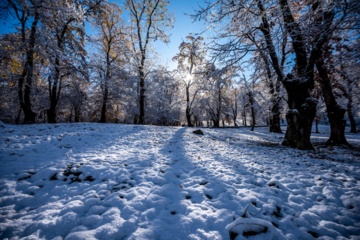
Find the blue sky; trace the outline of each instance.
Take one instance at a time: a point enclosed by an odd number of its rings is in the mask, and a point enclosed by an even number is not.
[[[174,13],[175,19],[174,27],[171,31],[170,43],[165,44],[158,42],[153,45],[158,52],[162,59],[163,64],[167,65],[171,69],[176,68],[176,63],[171,60],[178,52],[179,50],[178,48],[183,39],[191,33],[198,33],[204,30],[206,27],[203,22],[193,22],[190,16],[185,14],[193,14],[199,5],[203,4],[204,0],[170,0],[169,12]]]

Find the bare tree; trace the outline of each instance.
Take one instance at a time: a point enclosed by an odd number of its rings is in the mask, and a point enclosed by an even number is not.
[[[159,40],[166,42],[169,41],[167,30],[172,27],[173,22],[172,17],[166,9],[169,4],[169,0],[126,0],[126,8],[129,10],[132,23],[131,27],[134,32],[132,36],[132,44],[135,55],[135,60],[138,68],[140,97],[139,98],[139,124],[145,124],[145,93],[146,89],[145,85],[146,61],[149,56],[148,49],[149,42]]]
[[[334,9],[335,5],[330,2],[324,2],[316,1],[297,4],[286,0],[272,1],[255,0],[251,1],[237,0],[238,1],[218,0],[199,10],[194,17],[207,20],[211,24],[220,26],[220,31],[216,36],[220,41],[215,42],[213,49],[218,60],[228,64],[237,64],[250,52],[263,51],[263,62],[272,68],[268,73],[275,72],[278,81],[283,83],[288,95],[287,99],[289,110],[286,116],[288,125],[283,144],[292,147],[302,149],[313,149],[310,139],[312,123],[315,116],[317,101],[309,95],[314,85],[314,77],[315,65],[319,62],[324,46],[329,40],[338,23],[342,21],[341,16],[334,23]],[[285,74],[284,65],[287,49],[291,49],[294,54],[294,62],[287,66],[292,69],[289,74]],[[260,41],[260,45],[255,44]]]
[[[193,87],[197,85],[198,82],[201,77],[199,72],[204,63],[206,53],[203,47],[203,38],[199,36],[200,37],[194,37],[189,35],[185,38],[189,41],[187,42],[183,41],[179,47],[180,52],[172,59],[178,62],[178,70],[185,86],[186,98],[186,115],[187,125],[191,127],[193,125],[191,121],[192,109],[193,104],[199,89],[195,89],[191,94]]]
[[[117,4],[104,3],[101,7],[98,15],[95,20],[94,24],[99,30],[98,37],[93,38],[93,42],[95,43],[98,50],[97,54],[95,56],[95,67],[97,70],[101,92],[101,111],[100,122],[104,123],[107,122],[107,110],[110,104],[111,92],[115,90],[114,81],[121,79],[122,77],[123,68],[125,68],[125,62],[128,60],[126,56],[129,52],[127,48],[128,44],[124,24],[121,18],[122,10]]]
[[[24,114],[24,123],[35,123],[36,113],[33,111],[32,106],[31,97],[32,85],[34,81],[34,66],[37,38],[38,40],[38,32],[40,17],[41,6],[44,1],[31,1],[11,0],[7,0],[7,9],[13,14],[20,25],[21,46],[20,47],[23,55],[22,68],[22,72],[18,78],[17,82],[18,90],[18,97],[21,109]],[[19,118],[15,121],[18,122]]]

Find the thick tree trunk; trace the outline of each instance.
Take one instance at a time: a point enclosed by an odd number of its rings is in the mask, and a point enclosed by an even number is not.
[[[352,100],[351,102],[349,98],[349,101],[347,105],[347,111],[351,127],[350,129],[350,133],[357,133],[357,129],[355,120],[353,115],[352,104]]]
[[[47,111],[48,124],[49,123],[56,123],[56,106],[51,106]]]
[[[219,128],[220,126],[220,120],[218,119],[213,119],[213,127],[215,128]]]
[[[330,137],[327,141],[327,144],[332,145],[342,145],[342,144],[346,145],[350,145],[347,141],[345,135],[345,131],[346,121],[344,117],[346,110],[339,106],[339,105],[335,105],[327,108],[330,126],[331,130]]]
[[[312,150],[313,147],[310,141],[311,132],[313,120],[315,116],[316,112],[316,108],[317,102],[315,99],[310,97],[309,91],[310,87],[308,86],[309,82],[307,81],[303,82],[291,79],[293,77],[289,75],[284,81],[284,85],[288,95],[288,101],[289,109],[286,115],[288,126],[286,132],[285,137],[282,143],[283,145],[304,150]]]
[[[253,107],[251,107],[252,120],[251,129],[250,131],[254,131],[255,125],[256,124],[255,119],[256,121],[255,116],[255,112]]]
[[[282,131],[280,125],[280,99],[274,96],[272,98],[271,118],[270,121],[270,132],[278,133],[282,133]]]
[[[279,0],[285,28],[292,40],[292,46],[295,53],[296,62],[296,66],[295,66],[297,78],[293,78],[290,74],[282,81],[288,95],[288,102],[289,110],[286,116],[288,125],[283,143],[285,145],[305,150],[306,149],[314,149],[310,141],[312,125],[316,112],[317,99],[311,98],[309,92],[314,86],[314,61],[317,56],[319,56],[322,45],[327,41],[330,34],[328,31],[332,22],[332,14],[327,14],[324,22],[322,18],[316,18],[314,26],[319,27],[319,33],[308,58],[306,46],[301,26],[296,22],[294,18],[287,0]],[[312,10],[316,11],[319,6],[319,1],[313,1]],[[319,15],[323,12],[319,11]]]
[[[238,125],[236,121],[237,121],[237,119],[235,115],[233,118],[234,126],[237,127],[238,127]]]
[[[357,129],[356,124],[353,113],[353,108],[352,87],[352,82],[349,82],[348,100],[347,107],[347,111],[351,127],[350,130],[351,133],[357,133]]]
[[[318,70],[320,78],[320,82],[323,95],[327,110],[327,113],[329,120],[331,131],[330,137],[327,142],[327,144],[334,145],[343,145],[341,144],[349,145],[345,137],[345,129],[346,121],[344,117],[346,110],[341,107],[336,101],[329,78],[328,77],[328,72],[324,64],[322,57],[318,57],[316,61],[316,66]]]
[[[32,111],[32,106],[30,98],[31,93],[31,89],[33,78],[34,56],[35,43],[36,38],[37,24],[39,20],[39,13],[35,10],[34,20],[31,28],[29,40],[29,45],[26,51],[26,61],[24,66],[22,75],[18,81],[18,94],[20,105],[24,113],[24,123],[27,124],[35,123],[36,113]],[[26,39],[23,40],[26,41]]]
[[[255,112],[253,107],[251,107],[252,121],[251,127],[250,131],[254,131],[255,125]]]

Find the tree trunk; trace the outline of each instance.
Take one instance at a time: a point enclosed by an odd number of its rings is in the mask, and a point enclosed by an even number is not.
[[[288,146],[304,150],[311,150],[313,147],[310,140],[312,124],[316,113],[317,100],[310,97],[310,91],[314,86],[314,63],[315,57],[319,55],[322,46],[328,38],[329,32],[325,31],[318,37],[310,53],[309,58],[307,56],[306,44],[303,35],[303,31],[300,25],[296,22],[294,18],[287,0],[279,0],[285,28],[292,40],[292,46],[295,53],[296,65],[295,67],[297,76],[295,79],[290,74],[282,81],[288,95],[288,105],[289,109],[286,115],[288,125],[284,139],[282,144]],[[331,26],[331,19],[328,21],[320,22],[320,18],[315,22],[320,29],[320,25],[326,30],[330,28],[329,23]],[[318,3],[316,0],[312,6],[314,11],[318,8]]]
[[[320,121],[320,115],[316,115],[315,118],[316,133],[320,133],[318,127],[318,125]]]
[[[186,86],[186,104],[187,102],[186,109],[186,114],[187,124],[189,127],[193,127],[193,124],[191,122],[191,115],[190,100],[189,86]]]
[[[145,85],[145,79],[144,68],[144,64],[142,63],[143,64],[139,67],[140,83],[140,90],[139,107],[139,124],[145,124],[145,90],[146,92]],[[145,59],[142,60],[145,61]]]
[[[60,38],[56,39],[59,41],[57,43],[58,51],[56,53],[55,62],[55,72],[53,77],[53,81],[51,81],[51,77],[48,78],[49,87],[50,107],[48,111],[48,122],[51,123],[55,123],[57,122],[56,118],[57,114],[57,107],[58,101],[60,98],[61,86],[62,82],[60,68],[60,64],[59,51],[63,51],[63,43],[67,26],[66,24],[62,29]]]
[[[285,137],[282,143],[283,145],[304,150],[312,150],[313,147],[310,141],[312,123],[316,113],[316,109],[317,101],[310,97],[309,90],[309,81],[303,81],[305,82],[293,80],[293,76],[289,75],[283,82],[288,95],[288,101],[289,109],[286,115],[288,126],[285,135]]]
[[[111,61],[110,58],[111,47],[109,44],[111,43],[108,43],[106,54],[106,69],[104,81],[103,86],[102,84],[103,90],[103,99],[101,113],[100,122],[102,123],[106,123],[106,118],[107,104],[109,96],[109,88],[108,86],[111,75],[110,70]],[[139,69],[140,71],[140,68]],[[141,74],[140,75],[141,77]]]
[[[236,121],[237,119],[235,115],[233,118],[234,126],[237,127],[238,127],[238,125]]]
[[[316,122],[316,133],[320,133],[318,129],[318,123],[320,122],[316,121],[315,124]]]
[[[243,119],[243,125],[246,126],[247,126],[246,115],[246,110],[244,106],[243,113],[243,117],[244,121]]]
[[[219,128],[220,126],[220,119],[213,119],[213,127],[215,128]]]
[[[193,124],[191,122],[191,116],[190,109],[187,105],[186,110],[186,114],[187,124],[189,127],[193,127]]]
[[[51,80],[49,80],[50,87],[49,88],[50,107],[47,111],[48,123],[56,123],[56,116],[57,98],[57,81],[55,81],[52,83],[51,84]],[[57,77],[57,74],[54,75],[56,75],[55,78]]]
[[[104,95],[102,106],[101,111],[100,123],[106,123],[106,107],[107,109],[106,101],[107,101]]]
[[[350,133],[357,133],[357,129],[355,120],[353,115],[352,104],[352,100],[351,103],[349,98],[349,101],[347,105],[347,111],[349,119],[351,126]]]
[[[343,145],[341,144],[349,145],[345,137],[345,129],[346,121],[344,117],[346,110],[341,107],[336,101],[335,97],[333,93],[332,88],[330,81],[328,77],[328,72],[324,64],[324,61],[321,56],[316,59],[316,66],[318,70],[320,78],[320,82],[323,95],[327,110],[327,113],[329,120],[331,130],[330,137],[327,142],[327,144],[334,145]]]
[[[75,107],[74,110],[74,121],[77,122],[75,123],[80,122],[80,107]]]
[[[255,116],[254,101],[253,94],[251,91],[248,93],[251,109],[251,118],[252,116],[251,130],[249,131],[254,131],[254,129],[256,122]]]
[[[108,88],[107,77],[105,77],[104,89],[102,105],[101,112],[100,122],[102,123],[106,123],[106,114],[108,98],[109,92],[108,93]],[[108,75],[107,73],[106,75]]]
[[[221,88],[219,85],[218,88],[219,86],[218,90],[218,94],[217,98],[218,96],[217,102],[218,100],[218,105],[216,109],[214,124],[214,127],[218,128],[220,127],[220,123],[221,109],[222,102],[221,93]]]
[[[73,109],[70,109],[70,113],[69,117],[68,122],[72,123],[73,113]]]
[[[49,123],[56,123],[56,108],[55,106],[51,106],[47,111],[48,124]]]
[[[266,68],[268,80],[270,81],[270,89],[272,106],[271,111],[270,128],[270,132],[282,133],[280,126],[280,103],[281,99],[278,95],[280,91],[280,83],[283,79],[283,75],[276,52],[274,44],[271,36],[270,25],[268,21],[265,9],[261,0],[257,0],[258,7],[262,14],[262,24],[260,28],[264,36],[266,44],[266,48],[268,52],[274,70],[277,75],[276,88],[272,81],[272,74],[270,68],[270,63],[268,59],[265,55],[261,54]]]
[[[254,131],[255,123],[255,114],[254,107],[251,107],[252,121],[251,130],[249,131]]]
[[[274,96],[272,98],[271,118],[270,121],[270,132],[278,133],[282,133],[282,131],[280,125],[280,99]]]
[[[15,120],[15,124],[19,124],[22,110],[22,109],[20,106],[16,119]]]
[[[61,84],[60,75],[60,71],[59,67],[60,65],[60,61],[58,57],[56,57],[55,60],[55,73],[53,79],[53,81],[51,81],[51,77],[48,78],[49,89],[50,107],[47,112],[48,119],[48,123],[55,123],[57,122],[56,118],[57,112],[57,105],[59,97]]]
[[[35,123],[36,113],[32,111],[32,106],[30,98],[32,82],[33,80],[34,54],[37,26],[39,19],[39,14],[36,9],[30,33],[28,50],[27,48],[26,53],[26,61],[24,66],[22,75],[18,81],[18,94],[20,105],[24,113],[24,123],[27,124]],[[23,40],[26,41],[26,39]]]
[[[353,100],[352,95],[353,97],[352,86],[352,82],[348,81],[349,87],[348,96],[347,111],[351,127],[350,129],[350,133],[357,133],[357,129],[356,124],[353,113]]]

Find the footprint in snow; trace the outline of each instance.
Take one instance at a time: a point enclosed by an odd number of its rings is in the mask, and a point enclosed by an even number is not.
[[[253,218],[239,218],[225,227],[228,230],[230,239],[235,240],[238,236],[242,236],[246,238],[254,236],[258,237],[260,239],[286,239],[277,228],[271,223],[267,221],[261,219]]]

